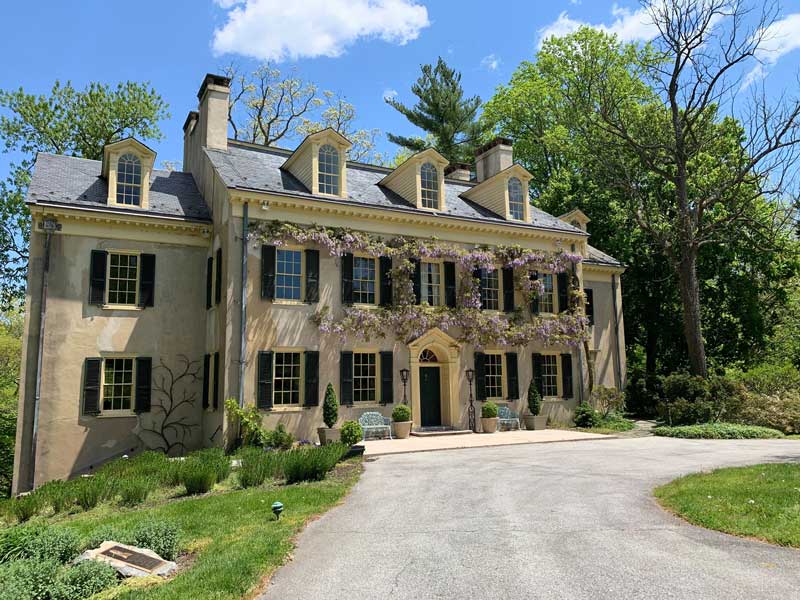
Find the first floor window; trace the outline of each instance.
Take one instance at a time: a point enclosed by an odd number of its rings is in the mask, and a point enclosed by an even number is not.
[[[355,303],[376,304],[376,270],[374,258],[354,257],[353,264],[353,300]]]
[[[437,306],[441,304],[441,267],[440,263],[433,263],[423,262],[421,265],[421,286],[422,302],[426,302],[432,306]]]
[[[108,265],[108,291],[107,304],[114,305],[137,305],[139,258],[138,254],[116,253],[110,252]]]
[[[132,407],[134,372],[134,358],[106,358],[104,361],[102,411],[129,411]]]
[[[490,270],[482,269],[480,279],[482,308],[486,310],[499,310],[499,270]]]
[[[503,358],[501,354],[486,354],[485,359],[485,386],[487,399],[502,399],[503,395],[503,367],[502,362]]]
[[[278,248],[276,254],[275,293],[275,299],[301,300],[302,282],[302,252],[298,250],[279,249]]]
[[[274,383],[273,402],[274,406],[296,405],[300,403],[301,369],[301,353],[297,352],[275,352],[274,357]]]
[[[551,274],[541,274],[542,288],[542,292],[539,301],[539,310],[543,313],[555,313],[554,284],[554,276]]]
[[[546,397],[550,396],[554,397],[558,396],[558,356],[554,355],[542,355],[542,395]]]
[[[376,393],[377,387],[377,358],[375,353],[353,353],[353,398],[354,402],[362,402],[373,403],[377,401],[377,397]]]

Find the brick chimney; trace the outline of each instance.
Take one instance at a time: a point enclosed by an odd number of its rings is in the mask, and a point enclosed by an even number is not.
[[[512,141],[507,138],[497,137],[492,141],[479,148],[476,152],[476,162],[477,182],[481,182],[512,166],[513,162],[513,150]]]

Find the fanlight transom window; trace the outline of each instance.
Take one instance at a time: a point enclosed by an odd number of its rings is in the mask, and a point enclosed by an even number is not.
[[[319,151],[318,172],[319,194],[339,195],[340,186],[339,183],[339,152],[331,144],[324,144]]]
[[[509,212],[512,219],[523,220],[524,218],[524,193],[521,181],[515,177],[511,177],[508,181]]]
[[[434,352],[429,349],[424,349],[420,354],[419,358],[419,362],[424,363],[434,363],[439,362],[438,358]]]
[[[140,159],[136,156],[128,153],[121,156],[118,161],[117,170],[117,180],[116,203],[134,206],[140,206],[141,202],[142,180],[142,167]]]
[[[420,176],[421,174],[421,204],[425,208],[439,209],[439,194],[438,175],[436,167],[430,163],[426,163],[421,166]]]

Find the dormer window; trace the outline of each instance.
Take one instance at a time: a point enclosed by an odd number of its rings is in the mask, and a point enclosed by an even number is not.
[[[136,206],[141,206],[142,172],[142,167],[140,159],[135,155],[127,153],[119,157],[117,168],[117,185],[116,200],[117,204]]]
[[[508,181],[509,215],[512,219],[519,220],[524,220],[524,196],[523,187],[521,181],[515,177],[511,177]]]
[[[421,167],[420,171],[421,181],[421,202],[423,208],[439,209],[439,190],[438,175],[436,167],[430,163],[424,163]]]
[[[325,144],[319,148],[318,177],[319,193],[329,195],[339,195],[339,153],[336,148],[329,144]]]

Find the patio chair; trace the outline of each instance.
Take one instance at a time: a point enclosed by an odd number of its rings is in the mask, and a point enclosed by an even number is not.
[[[520,422],[519,415],[506,406],[498,406],[498,428],[502,430],[520,429]]]
[[[392,440],[391,431],[391,419],[382,415],[380,412],[364,412],[359,418],[358,421],[362,428],[363,432],[363,440],[367,439],[368,435],[376,434],[382,437],[385,433]]]

